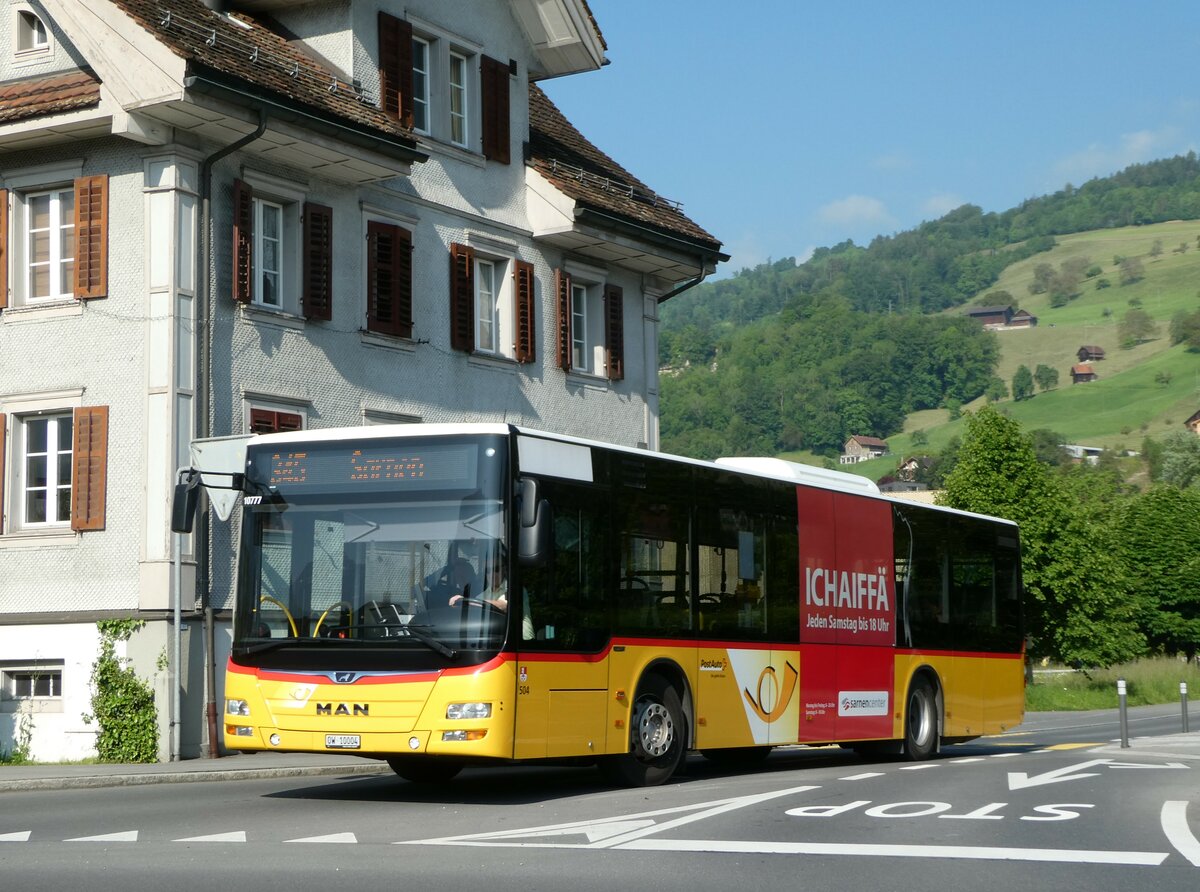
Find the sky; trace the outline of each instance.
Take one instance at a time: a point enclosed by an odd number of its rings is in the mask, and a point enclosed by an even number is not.
[[[544,81],[544,90],[585,136],[658,194],[683,203],[683,212],[721,241],[732,260],[718,268],[718,276],[790,256],[802,262],[816,248],[852,239],[857,245],[911,228],[968,202],[999,213],[1025,200],[1145,162],[1200,149],[1200,2],[1196,0],[1011,0],[1003,4],[941,0],[822,2],[815,0],[588,0],[608,45],[609,64],[600,70]]]

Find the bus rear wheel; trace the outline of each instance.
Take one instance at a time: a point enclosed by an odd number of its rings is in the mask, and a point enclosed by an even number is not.
[[[687,730],[679,694],[673,686],[660,676],[650,676],[644,683],[634,703],[631,718],[630,751],[624,754],[604,757],[599,760],[599,767],[606,779],[615,784],[626,786],[652,786],[664,783],[677,771],[686,753]]]
[[[911,684],[908,695],[905,719],[905,736],[904,753],[909,760],[916,761],[927,759],[935,752],[938,738],[938,727],[936,702],[932,686],[926,678],[917,678]]]
[[[459,774],[465,764],[456,760],[417,755],[415,756],[394,757],[387,759],[388,765],[401,778],[415,784],[437,784],[449,781]]]

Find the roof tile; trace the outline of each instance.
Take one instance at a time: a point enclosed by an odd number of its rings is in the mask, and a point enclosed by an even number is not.
[[[60,113],[98,105],[100,100],[100,83],[92,72],[85,70],[79,70],[68,73],[9,83],[0,86],[0,122],[8,122],[50,114]]]

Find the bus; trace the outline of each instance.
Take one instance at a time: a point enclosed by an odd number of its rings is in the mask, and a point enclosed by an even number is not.
[[[407,781],[434,783],[453,778],[465,765],[589,760],[612,782],[631,786],[660,784],[675,774],[690,751],[724,763],[751,763],[778,746],[838,744],[865,753],[923,760],[945,745],[1008,730],[1023,720],[1024,667],[1019,533],[1010,521],[887,497],[867,478],[770,459],[694,460],[499,424],[416,424],[264,434],[246,440],[243,471],[232,477],[242,501],[232,645],[225,676],[223,743],[228,750],[354,754],[384,760]]]

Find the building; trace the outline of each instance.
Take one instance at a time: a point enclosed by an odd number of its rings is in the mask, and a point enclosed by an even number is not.
[[[1029,328],[1036,327],[1038,323],[1038,317],[1022,309],[1018,309],[1012,315],[1008,324],[1009,328]]]
[[[1104,348],[1094,345],[1082,345],[1076,353],[1079,363],[1086,363],[1094,361],[1100,361],[1105,359],[1105,352]]]
[[[1195,434],[1200,435],[1200,411],[1195,412],[1185,421],[1185,426]]]
[[[123,651],[157,692],[162,755],[167,756],[174,680],[157,665],[172,641],[171,608],[177,594],[184,606],[183,653],[173,663],[185,693],[173,747],[186,757],[207,750],[205,703],[219,701],[233,567],[230,531],[220,523],[183,541],[180,585],[175,584],[168,513],[172,486],[192,439],[264,431],[417,421],[501,420],[652,449],[658,446],[657,306],[707,276],[725,256],[717,240],[579,133],[552,104],[540,83],[605,65],[605,40],[585,0],[463,0],[12,0],[0,37],[0,462],[0,748],[8,748],[21,712],[33,712],[32,755],[42,759],[79,758],[92,752],[96,729],[83,723],[99,619],[137,617],[147,623]],[[205,686],[205,669],[216,665],[217,686]]]
[[[872,437],[854,435],[850,437],[844,445],[843,451],[839,458],[839,464],[855,464],[889,454],[889,447],[885,440]]]
[[[1097,380],[1098,376],[1091,365],[1087,363],[1075,363],[1071,369],[1072,384],[1085,383]]]
[[[1011,305],[1005,306],[993,306],[969,308],[965,313],[968,317],[980,323],[986,329],[990,330],[1009,326],[1013,316],[1013,309]]]

